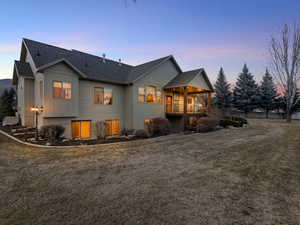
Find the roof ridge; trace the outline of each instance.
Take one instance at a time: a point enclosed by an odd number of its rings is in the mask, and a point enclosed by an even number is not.
[[[167,56],[162,57],[155,59],[151,60],[141,64],[136,65],[133,67],[136,67],[144,65],[148,63],[153,63],[151,62],[162,60],[170,57],[173,55],[169,55]]]
[[[103,57],[91,54],[92,53],[88,53],[75,49],[71,49],[71,52],[77,52],[81,54],[87,55],[89,56],[98,58],[102,60],[104,59]],[[116,63],[120,63],[120,62],[107,58],[105,58],[106,61],[110,61]],[[121,64],[125,66],[134,67],[134,66],[121,62]]]
[[[70,52],[73,52],[69,49],[68,49],[61,47],[53,45],[38,41],[26,38],[23,38],[24,41],[29,41],[45,45],[47,46],[56,48]]]
[[[204,70],[203,68],[197,68],[199,69],[194,69],[182,72],[182,73],[193,72],[197,71]]]

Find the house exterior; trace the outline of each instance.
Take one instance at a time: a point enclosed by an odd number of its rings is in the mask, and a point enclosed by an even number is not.
[[[119,134],[122,129],[143,129],[148,121],[152,118],[159,117],[168,118],[174,129],[182,130],[192,116],[198,116],[210,110],[212,87],[204,69],[200,69],[183,72],[172,55],[134,66],[74,50],[68,50],[23,38],[19,62],[15,60],[13,78],[13,83],[16,87],[17,91],[18,112],[22,125],[35,127],[37,122],[39,128],[44,125],[57,124],[62,125],[66,128],[65,136],[69,138],[96,138],[96,121],[106,121],[107,127],[107,135]],[[33,107],[40,108],[39,113],[32,112]]]

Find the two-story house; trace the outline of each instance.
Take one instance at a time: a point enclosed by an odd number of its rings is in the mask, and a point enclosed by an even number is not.
[[[134,66],[96,56],[75,50],[69,50],[30,40],[23,38],[19,62],[15,61],[13,77],[13,83],[17,89],[18,112],[23,126],[35,126],[37,118],[39,128],[44,125],[57,124],[62,125],[66,128],[65,136],[71,138],[94,138],[96,134],[95,121],[106,121],[108,125],[108,135],[120,134],[121,129],[143,129],[149,119],[157,117],[168,118],[173,128],[182,129],[192,116],[196,116],[208,111],[211,103],[211,94],[213,89],[204,69],[200,69],[183,72],[172,55],[154,60],[140,65]],[[32,107],[38,107],[44,109],[37,115],[32,111]]]

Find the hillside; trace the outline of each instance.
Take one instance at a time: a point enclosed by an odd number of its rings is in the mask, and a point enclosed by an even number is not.
[[[10,79],[0,79],[0,95],[1,95],[3,91],[7,88],[9,89],[9,88],[13,87],[12,82],[12,80]]]

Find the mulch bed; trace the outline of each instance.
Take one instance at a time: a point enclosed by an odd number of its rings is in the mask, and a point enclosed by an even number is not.
[[[91,139],[83,140],[63,139],[51,145],[58,146],[72,146],[89,145],[104,144],[120,142],[126,142],[139,139],[143,139],[141,138],[136,137],[132,137],[129,139],[122,138],[104,139]],[[11,131],[14,129],[22,129],[27,128],[19,125],[16,125],[12,126],[0,126],[0,129],[5,132],[18,139],[22,141],[34,144],[45,145],[50,142],[47,140],[40,140],[36,141],[34,140],[30,140],[35,136],[32,134],[26,134],[26,132],[25,131],[23,135],[16,135]]]

